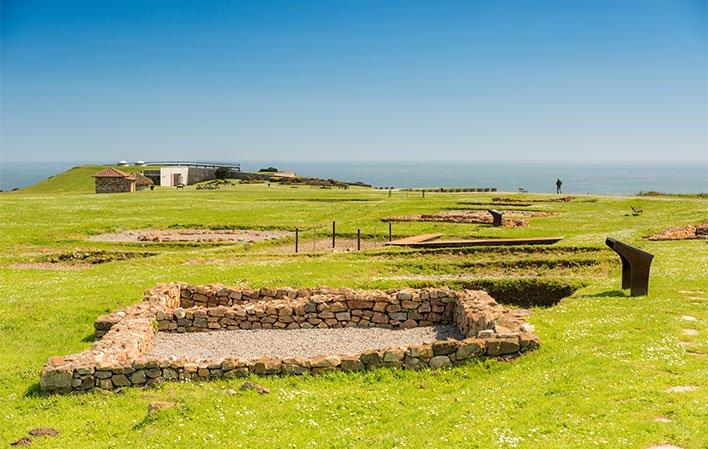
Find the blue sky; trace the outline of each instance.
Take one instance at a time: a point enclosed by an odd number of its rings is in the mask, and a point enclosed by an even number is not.
[[[6,160],[145,160],[168,159],[258,160],[533,160],[543,161],[602,160],[706,160],[708,151],[706,1],[693,0],[377,1],[71,1],[2,0],[1,159]]]

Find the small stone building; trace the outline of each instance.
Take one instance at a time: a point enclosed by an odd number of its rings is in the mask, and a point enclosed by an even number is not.
[[[133,192],[149,186],[153,184],[152,180],[139,174],[126,173],[113,167],[108,167],[94,175],[95,181],[95,193],[110,193]]]

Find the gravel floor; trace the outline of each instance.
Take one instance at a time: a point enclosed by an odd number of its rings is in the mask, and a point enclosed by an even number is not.
[[[359,353],[367,349],[377,349],[431,342],[437,339],[453,338],[462,339],[461,335],[455,325],[441,325],[432,327],[423,327],[401,330],[391,330],[379,328],[304,329],[290,330],[239,330],[192,333],[158,333],[151,349],[149,355],[161,357],[191,357],[217,359],[228,357],[236,357],[248,359],[264,356],[270,356],[282,358]]]

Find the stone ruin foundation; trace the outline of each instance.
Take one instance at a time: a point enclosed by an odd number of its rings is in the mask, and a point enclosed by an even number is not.
[[[513,356],[538,347],[539,341],[531,326],[524,321],[529,311],[502,307],[483,291],[436,288],[389,290],[356,290],[344,288],[267,288],[257,289],[225,287],[220,285],[202,286],[173,283],[158,285],[146,291],[143,300],[137,304],[98,318],[94,324],[97,340],[90,349],[77,354],[53,357],[43,366],[40,381],[43,390],[53,392],[89,391],[95,389],[110,390],[131,386],[154,386],[166,381],[185,381],[241,377],[251,374],[276,375],[317,374],[330,371],[361,371],[383,366],[413,369],[450,367],[481,357]],[[376,327],[394,330],[449,324],[457,327],[463,339],[448,339],[400,347],[369,349],[357,354],[325,354],[314,357],[279,358],[275,357],[203,359],[184,357],[158,357],[149,355],[156,333],[217,332],[240,329],[298,329],[360,327],[367,328]]]
[[[383,218],[382,221],[387,222],[436,222],[449,223],[472,224],[487,224],[491,225],[493,221],[492,215],[485,211],[464,211],[462,212],[443,212],[432,214],[418,214]],[[504,215],[502,218],[502,226],[509,227],[527,227],[529,224],[528,217],[544,216],[548,216],[550,213],[530,211],[504,211]]]

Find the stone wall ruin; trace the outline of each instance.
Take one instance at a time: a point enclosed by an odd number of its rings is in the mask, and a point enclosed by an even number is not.
[[[111,390],[122,387],[158,385],[165,381],[185,381],[272,374],[317,374],[333,370],[356,371],[383,366],[413,369],[450,367],[475,358],[514,355],[536,348],[539,342],[531,326],[524,321],[529,312],[521,309],[508,309],[498,304],[483,291],[433,288],[390,290],[356,290],[344,288],[264,288],[260,289],[232,288],[215,285],[201,287],[176,283],[159,285],[145,292],[143,300],[137,304],[98,318],[94,324],[97,341],[90,349],[77,354],[51,358],[42,369],[40,384],[44,390],[55,392],[86,391],[96,389]],[[262,357],[250,360],[227,358],[216,360],[147,357],[156,332],[202,332],[235,329],[285,329],[361,327],[379,327],[395,330],[441,323],[455,324],[465,339],[449,339],[408,346],[366,350],[358,354],[329,354],[316,357],[283,359],[272,357]]]

